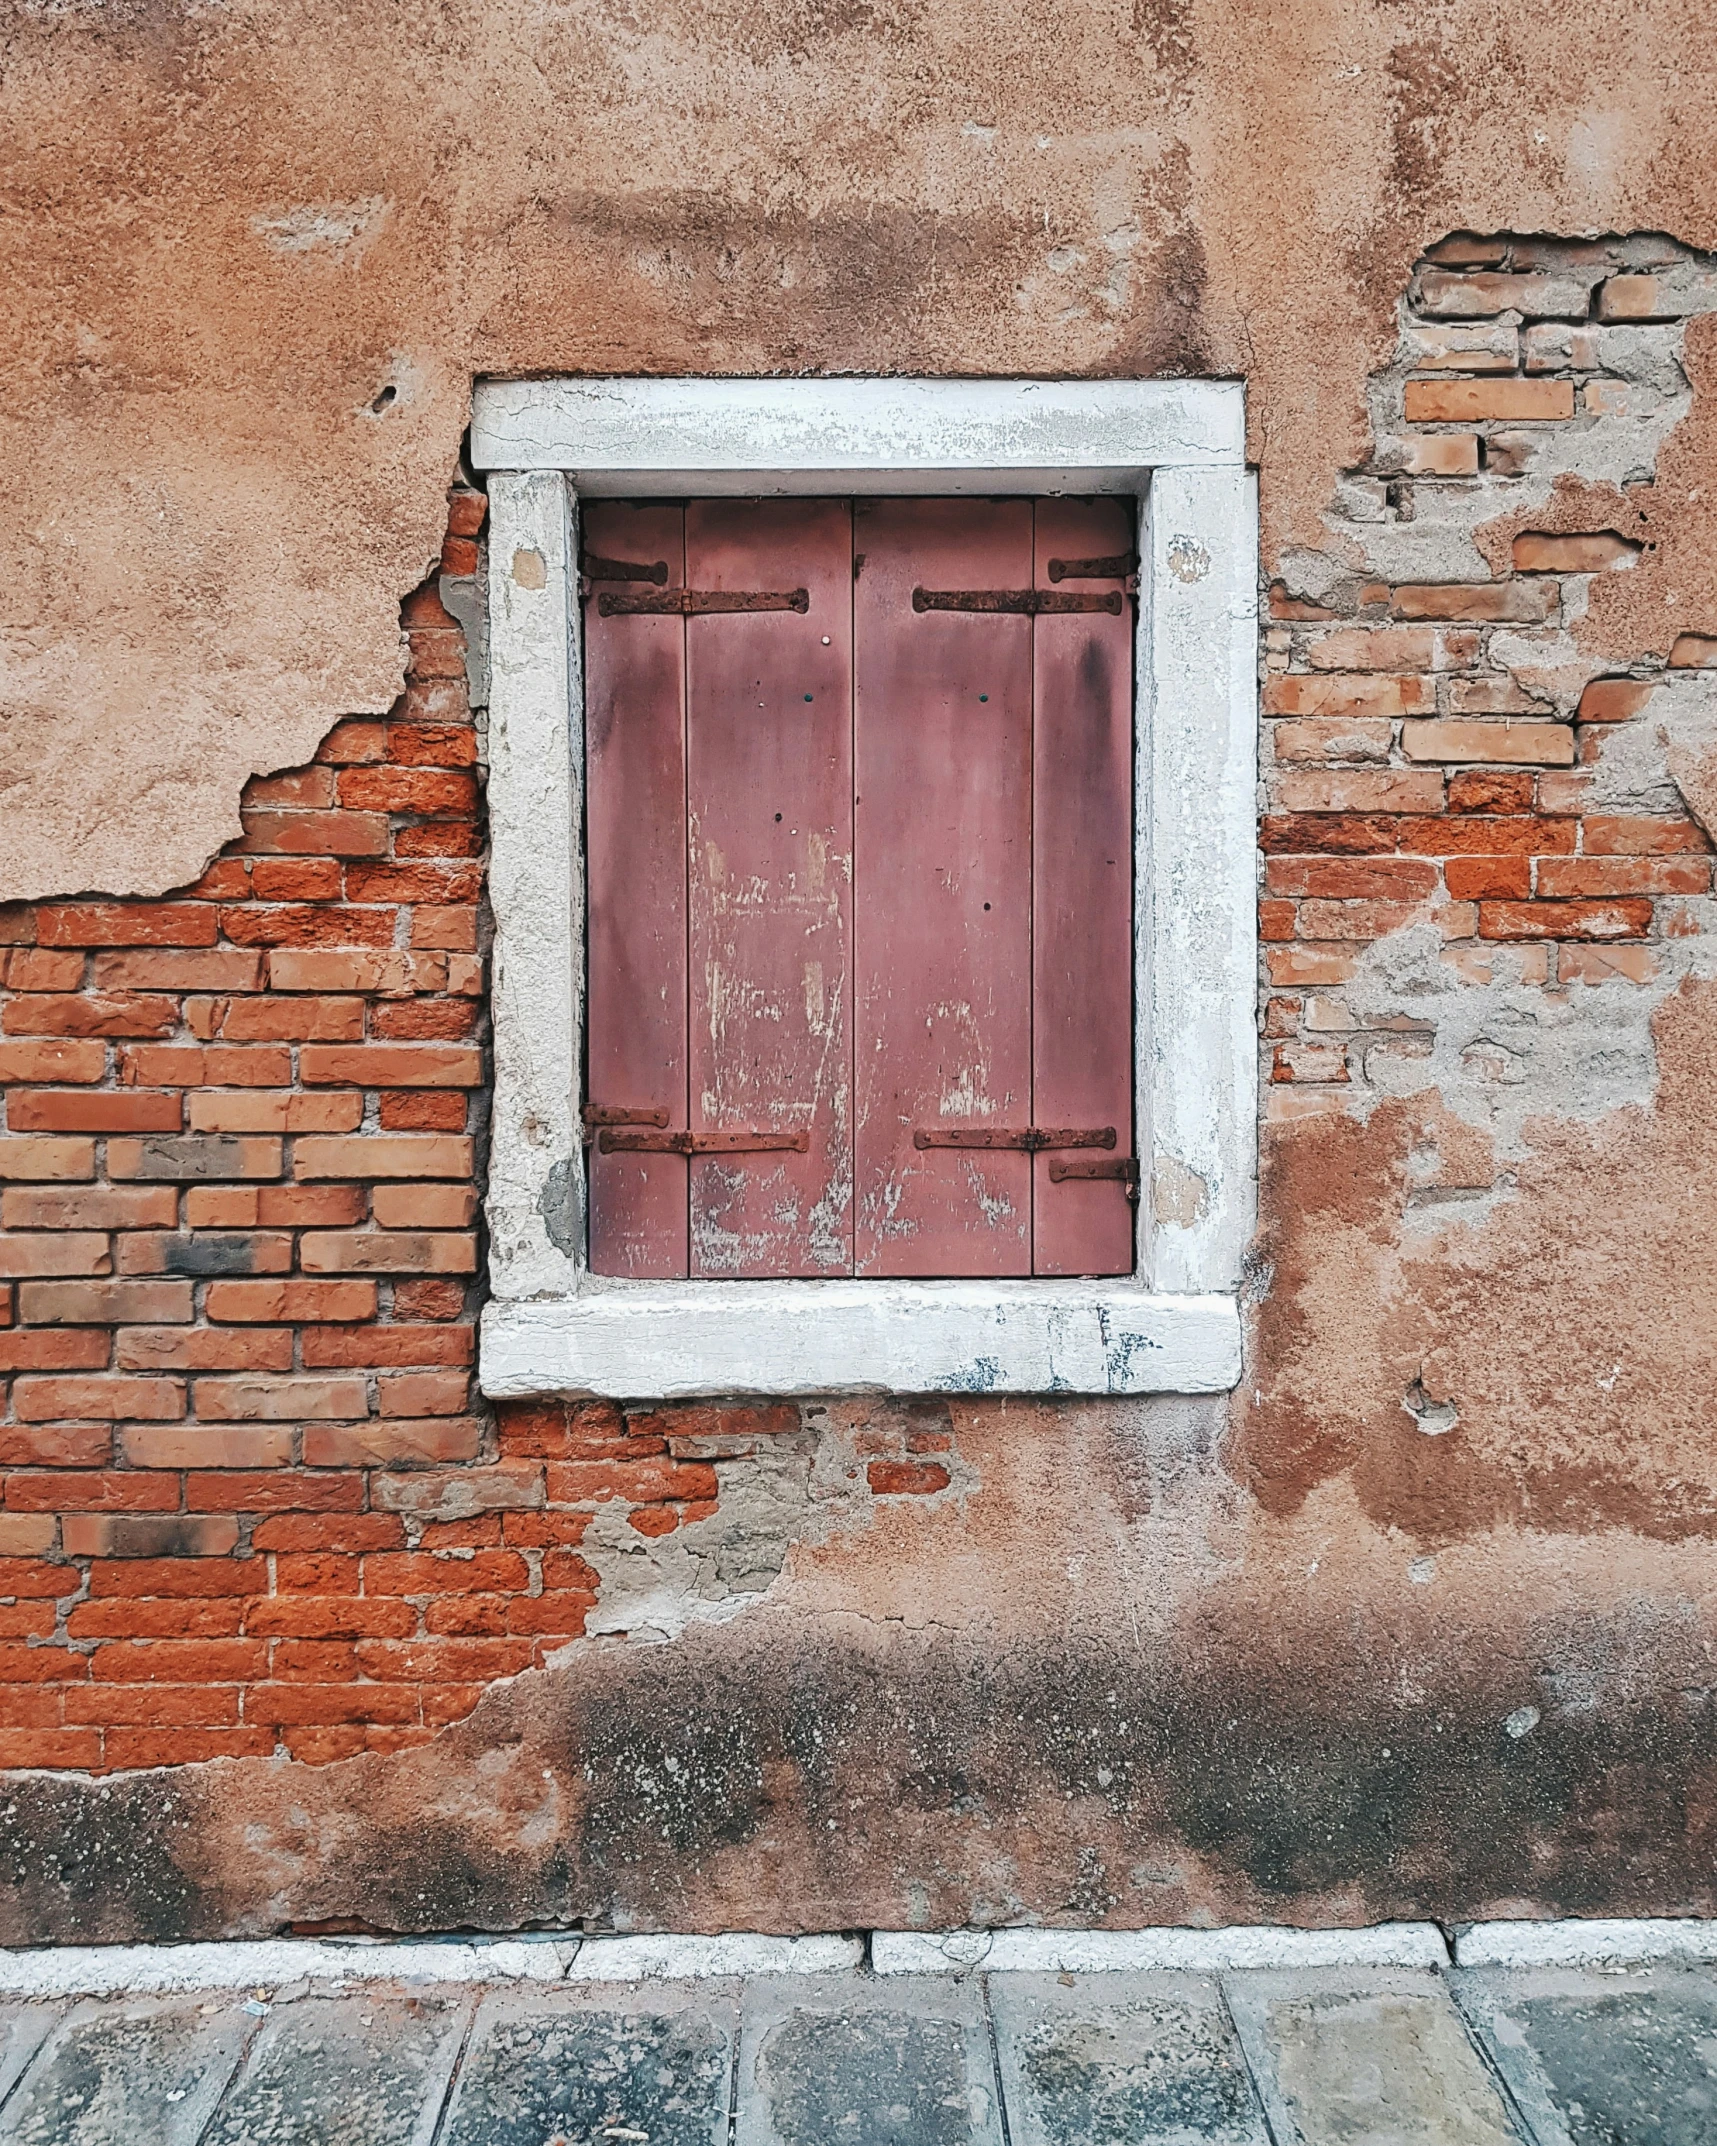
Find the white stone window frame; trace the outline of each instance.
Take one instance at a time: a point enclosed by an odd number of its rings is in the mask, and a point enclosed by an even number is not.
[[[859,1392],[1129,1395],[1228,1391],[1241,1376],[1239,1285],[1256,1204],[1256,826],[1258,545],[1255,482],[1245,468],[1243,388],[1234,382],[616,378],[481,382],[476,390],[471,461],[486,474],[490,506],[490,810],[495,1082],[488,1202],[491,1298],[482,1320],[480,1382],[491,1398],[580,1392],[634,1399]],[[1141,504],[1135,747],[1135,1114],[1143,1180],[1134,1274],[1114,1279],[637,1281],[593,1275],[586,1266],[583,1059],[585,900],[578,499],[904,494],[1129,494]]]

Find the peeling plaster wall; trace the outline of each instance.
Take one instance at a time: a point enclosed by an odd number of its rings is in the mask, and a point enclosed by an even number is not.
[[[1632,403],[1409,519],[1396,504],[1426,248],[1449,232],[1628,233],[1642,264],[1717,246],[1717,126],[1702,10],[1665,1],[1579,22],[1547,4],[1307,5],[1278,20],[1229,4],[554,7],[18,9],[0,56],[11,214],[0,228],[17,377],[6,425],[17,555],[4,587],[3,897],[179,887],[236,833],[244,778],[307,762],[336,717],[389,707],[402,675],[397,601],[433,564],[475,374],[866,371],[1243,376],[1286,676],[1316,668],[1294,636],[1364,613],[1366,583],[1488,581],[1524,532],[1614,530],[1642,549],[1629,570],[1569,577],[1555,627],[1509,622],[1490,644],[1527,721],[1569,720],[1594,676],[1650,679],[1649,712],[1594,736],[1552,808],[1717,825],[1717,693],[1710,664],[1664,670],[1682,636],[1717,636],[1717,319],[1597,330]],[[19,1772],[0,1812],[0,1936],[9,1942],[265,1930],[289,1924],[797,1928],[1031,1920],[1083,1923],[1717,1909],[1717,1458],[1708,1423],[1717,1299],[1712,903],[1690,896],[1642,960],[1595,944],[1559,968],[1533,943],[1475,941],[1449,888],[1374,931],[1295,997],[1306,1077],[1269,1084],[1246,1381],[1231,1403],[960,1403],[934,1425],[857,1402],[807,1403],[796,1428],[724,1447],[719,1424],[679,1441],[720,1487],[694,1511],[595,1497],[579,1549],[598,1584],[586,1631],[427,1742],[318,1765],[249,1757],[93,1782]]]

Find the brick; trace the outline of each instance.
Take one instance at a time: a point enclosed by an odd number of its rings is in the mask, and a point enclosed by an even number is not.
[[[1315,941],[1380,938],[1419,920],[1423,914],[1422,903],[1357,900],[1307,900],[1300,905],[1300,936]]]
[[[160,1421],[176,1420],[185,1413],[185,1390],[182,1381],[164,1378],[112,1376],[25,1377],[16,1380],[12,1401],[20,1421],[43,1422],[62,1417],[110,1421],[132,1418]]]
[[[406,865],[348,865],[344,877],[349,902],[443,905],[478,901],[482,891],[482,871],[477,864],[424,862]]]
[[[411,1641],[364,1640],[358,1644],[359,1666],[365,1677],[412,1682],[490,1682],[530,1666],[532,1650],[528,1643],[509,1638],[472,1640],[446,1639]]]
[[[411,942],[413,947],[468,952],[476,951],[477,944],[477,911],[474,905],[443,906],[419,905],[413,912]]]
[[[475,778],[468,770],[423,766],[350,766],[339,776],[340,803],[358,813],[408,813],[421,816],[471,815],[478,805]]]
[[[313,765],[268,776],[255,776],[245,785],[241,798],[241,808],[288,807],[311,809],[326,808],[334,803],[335,779],[327,765]]]
[[[96,954],[93,964],[93,982],[100,989],[188,992],[193,991],[253,992],[262,989],[265,957],[257,953],[226,949],[199,951],[127,951]]]
[[[178,1195],[172,1188],[46,1187],[10,1187],[0,1194],[0,1224],[11,1230],[121,1230],[170,1227],[176,1222]]]
[[[1707,851],[1709,846],[1700,828],[1691,820],[1648,816],[1590,814],[1582,821],[1582,848],[1592,855],[1641,855]]]
[[[424,822],[396,829],[393,839],[394,854],[398,859],[468,857],[481,856],[483,846],[479,828],[467,822],[442,820]]]
[[[364,1479],[356,1475],[308,1475],[296,1470],[282,1470],[272,1475],[264,1471],[237,1473],[210,1471],[184,1477],[185,1504],[189,1510],[213,1512],[356,1511],[363,1502]]]
[[[1523,369],[1530,374],[1562,370],[1594,371],[1600,364],[1599,330],[1592,326],[1576,326],[1560,323],[1546,323],[1527,327],[1522,338]]]
[[[222,1281],[209,1283],[206,1299],[207,1315],[211,1321],[262,1324],[367,1320],[375,1317],[377,1306],[376,1284],[369,1281],[263,1281]]]
[[[46,946],[80,947],[170,946],[201,947],[214,945],[218,934],[218,912],[204,903],[152,903],[128,901],[106,904],[41,905],[37,912],[37,942]]]
[[[0,1137],[0,1180],[36,1182],[87,1180],[94,1176],[95,1148],[93,1138]]]
[[[1482,768],[1459,771],[1448,778],[1448,808],[1451,812],[1465,814],[1524,814],[1533,811],[1535,777],[1527,772]]]
[[[1351,980],[1357,968],[1357,956],[1350,946],[1307,947],[1294,945],[1270,949],[1266,957],[1268,974],[1272,983],[1292,987],[1340,984]]]
[[[190,1187],[185,1194],[187,1224],[194,1228],[270,1228],[339,1227],[361,1221],[364,1213],[364,1192],[355,1185],[317,1185],[309,1186],[254,1184],[242,1186]]]
[[[1642,945],[1582,945],[1566,944],[1559,949],[1557,957],[1558,983],[1592,986],[1618,981],[1637,986],[1654,981],[1661,969],[1659,958],[1651,947]]]
[[[54,1547],[57,1529],[56,1518],[51,1514],[0,1515],[0,1557],[13,1558],[33,1557]]]
[[[293,1360],[293,1335],[290,1329],[215,1328],[142,1326],[122,1329],[115,1338],[115,1362],[121,1370],[186,1371],[289,1371]],[[0,1340],[0,1361],[5,1346]]]
[[[459,724],[395,723],[390,724],[388,734],[388,759],[398,766],[420,766],[462,768],[474,765],[477,757],[476,731],[469,722]]]
[[[1341,858],[1272,856],[1266,867],[1266,884],[1272,893],[1330,900],[1374,900],[1411,901],[1428,899],[1439,890],[1440,876],[1436,865],[1427,859],[1415,857]]]
[[[1547,618],[1556,604],[1556,589],[1545,583],[1507,581],[1476,585],[1436,584],[1404,585],[1393,589],[1390,608],[1401,619],[1487,622],[1504,621],[1540,622]],[[1516,567],[1522,566],[1517,547]]]
[[[299,1515],[263,1520],[256,1528],[253,1538],[257,1551],[283,1551],[295,1554],[334,1552],[343,1554],[396,1548],[405,1541],[403,1523],[391,1514],[362,1513],[354,1515],[310,1516]]]
[[[380,1510],[407,1513],[429,1519],[463,1518],[478,1512],[540,1507],[544,1501],[544,1482],[540,1468],[501,1465],[495,1467],[454,1469],[438,1475],[376,1475],[371,1478],[371,1503]]]
[[[97,1469],[110,1466],[114,1460],[114,1434],[110,1425],[53,1423],[45,1425],[18,1424],[0,1426],[0,1467]]]
[[[1484,902],[1479,905],[1479,936],[1489,939],[1612,939],[1643,938],[1649,933],[1653,912],[1649,900],[1620,900],[1607,901],[1580,901]]]
[[[243,1422],[297,1420],[315,1417],[352,1418],[369,1414],[364,1378],[237,1377],[197,1379],[192,1392],[198,1419],[207,1422]]]
[[[469,1380],[463,1372],[414,1370],[403,1373],[383,1374],[379,1380],[380,1412],[383,1417],[420,1417],[457,1415],[465,1410],[469,1397]]]
[[[1405,721],[1402,730],[1402,749],[1409,759],[1421,761],[1509,763],[1538,766],[1569,766],[1574,760],[1573,728],[1566,724],[1534,720],[1433,719]]]
[[[263,855],[250,864],[253,894],[259,902],[281,903],[338,902],[343,892],[343,870],[338,860],[320,858],[289,858]]]
[[[1284,942],[1293,940],[1298,934],[1298,916],[1293,902],[1280,900],[1261,900],[1258,909],[1258,926],[1260,938],[1267,942]]]
[[[445,1274],[475,1273],[477,1264],[476,1239],[469,1233],[414,1231],[381,1231],[303,1235],[299,1243],[299,1263],[306,1274],[341,1273],[414,1273]]]
[[[0,1374],[27,1371],[105,1370],[111,1342],[105,1331],[76,1328],[0,1331]]]
[[[301,1076],[306,1085],[349,1085],[362,1088],[426,1086],[461,1087],[482,1084],[482,1053],[474,1047],[426,1044],[381,1046],[371,1045],[346,1048],[330,1045],[308,1045],[300,1054]]]
[[[222,909],[221,920],[223,933],[237,944],[248,946],[391,947],[396,923],[393,907],[356,908],[346,903],[332,909],[295,904],[282,904],[265,907]]]
[[[83,1037],[146,1037],[166,1034],[179,1024],[179,1004],[176,999],[140,994],[48,994],[24,996],[9,1000],[0,1014],[0,1025],[7,1034]]]
[[[35,946],[12,946],[0,950],[0,985],[13,991],[58,992],[76,990],[83,981],[85,956],[81,952],[52,950]]]
[[[947,1468],[936,1462],[893,1460],[873,1460],[866,1466],[867,1483],[873,1494],[881,1496],[934,1494],[948,1487],[951,1480]]]
[[[304,1463],[312,1467],[384,1467],[469,1461],[479,1457],[482,1441],[482,1425],[475,1417],[451,1414],[430,1418],[395,1417],[389,1420],[347,1424],[307,1424],[304,1431]]]
[[[0,1766],[8,1768],[94,1768],[101,1763],[101,1737],[95,1730],[62,1728],[54,1729],[0,1731]]]
[[[1478,439],[1473,435],[1436,435],[1408,439],[1404,443],[1404,473],[1410,476],[1462,478],[1478,475]],[[1483,363],[1468,366],[1463,369],[1485,371],[1508,371],[1512,369],[1511,357],[1495,357],[1489,353],[1469,354],[1483,357]]]
[[[122,1596],[117,1598],[87,1601],[70,1609],[66,1622],[70,1637],[82,1639],[216,1638],[237,1636],[243,1628],[245,1602],[230,1596],[209,1600],[181,1598],[144,1599]]]
[[[1665,856],[1605,855],[1543,858],[1538,862],[1536,892],[1543,898],[1603,897],[1616,895],[1705,894],[1711,892],[1711,864],[1707,857],[1690,854]]]
[[[465,1310],[466,1284],[437,1278],[395,1282],[393,1294],[394,1315],[396,1319],[456,1320],[461,1318]]]
[[[404,1601],[304,1594],[292,1597],[280,1596],[251,1603],[246,1615],[246,1632],[256,1637],[316,1640],[410,1637],[417,1629],[417,1612]]]
[[[1398,626],[1371,628],[1343,627],[1317,637],[1310,645],[1307,658],[1315,670],[1341,672],[1364,671],[1396,672],[1429,670],[1437,665],[1439,637],[1430,628]]]
[[[117,1238],[117,1270],[127,1274],[165,1273],[197,1278],[226,1277],[289,1272],[292,1264],[292,1240],[284,1234],[133,1233]]]
[[[389,1131],[463,1131],[469,1116],[469,1099],[463,1091],[419,1090],[390,1091],[380,1093],[378,1115],[381,1130]]]
[[[1642,713],[1656,688],[1655,681],[1620,678],[1593,679],[1583,690],[1574,720],[1581,723],[1626,721]]]
[[[386,727],[380,720],[354,720],[338,723],[318,747],[316,759],[319,763],[346,764],[381,761],[386,755]]]
[[[259,1640],[243,1639],[118,1642],[96,1648],[89,1669],[93,1681],[123,1684],[162,1683],[189,1686],[240,1682],[267,1674],[267,1649]]]
[[[163,1093],[134,1089],[110,1090],[51,1090],[15,1090],[7,1100],[7,1123],[14,1133],[126,1133],[163,1131],[178,1132],[183,1120],[183,1098],[177,1093]]]
[[[386,817],[357,811],[279,810],[253,810],[243,813],[244,849],[251,854],[311,855],[321,857],[382,857],[388,853],[388,823]]]
[[[37,1684],[81,1682],[88,1678],[87,1658],[58,1647],[30,1648],[24,1645],[0,1645],[0,1684]]]
[[[301,1361],[306,1369],[356,1367],[432,1367],[470,1364],[474,1355],[474,1328],[462,1325],[387,1325],[358,1328],[307,1327],[300,1330]]]
[[[42,1282],[26,1284],[21,1294],[22,1317],[32,1325],[72,1325],[175,1324],[190,1321],[194,1315],[192,1286],[184,1281],[107,1281],[99,1282]]]
[[[280,1724],[297,1723],[319,1724],[358,1721],[416,1721],[421,1706],[415,1686],[390,1686],[370,1683],[326,1687],[306,1684],[262,1684],[249,1687],[243,1697],[246,1721]]]
[[[1449,708],[1454,714],[1547,716],[1554,712],[1547,704],[1524,691],[1512,677],[1482,677],[1451,680],[1449,684]]]
[[[461,1229],[469,1227],[475,1216],[477,1200],[476,1188],[466,1185],[409,1182],[377,1185],[371,1197],[375,1222],[387,1229]]]
[[[168,1765],[198,1763],[216,1758],[266,1757],[276,1748],[272,1730],[262,1728],[204,1729],[180,1727],[163,1731],[126,1727],[110,1727],[103,1737],[106,1762],[114,1768],[141,1769]]]
[[[1446,882],[1451,898],[1466,901],[1488,898],[1525,899],[1532,893],[1532,860],[1524,854],[1451,857],[1445,867]]]
[[[111,1682],[78,1686],[66,1711],[66,1719],[95,1724],[143,1725],[160,1734],[182,1725],[217,1727],[238,1721],[238,1688],[231,1682],[192,1683],[181,1687],[169,1682],[129,1682],[117,1678]]]
[[[176,1181],[217,1180],[278,1177],[283,1166],[283,1148],[279,1138],[248,1138],[234,1135],[185,1135],[108,1141],[108,1173],[115,1178]]]
[[[482,1017],[482,1009],[460,998],[419,998],[386,1003],[371,1009],[371,1038],[393,1042],[457,1041],[470,1035]]]
[[[1667,663],[1673,669],[1703,668],[1717,665],[1717,637],[1691,633],[1678,635],[1671,647]]]
[[[1403,852],[1439,856],[1459,854],[1557,854],[1571,852],[1575,845],[1576,823],[1525,815],[1493,818],[1479,817],[1407,819],[1399,822],[1396,846]]]
[[[1594,278],[1565,274],[1452,273],[1441,270],[1425,270],[1418,279],[1417,305],[1434,317],[1469,319],[1516,311],[1524,316],[1586,318]]]
[[[369,949],[275,949],[268,957],[269,984],[276,991],[330,993],[354,992],[390,996],[445,989],[448,965],[443,954]]]
[[[454,537],[474,538],[480,534],[487,512],[487,497],[481,490],[468,487],[453,487],[448,492],[447,532]]]
[[[335,1178],[466,1178],[472,1174],[474,1155],[473,1141],[465,1136],[361,1135],[350,1137],[306,1137],[295,1143],[294,1174],[298,1179]]]
[[[284,1048],[177,1045],[126,1046],[120,1053],[119,1078],[126,1085],[230,1086],[283,1085],[292,1080],[291,1053]]]
[[[1547,422],[1572,419],[1574,412],[1574,387],[1571,381],[1547,378],[1527,379],[1490,378],[1454,380],[1408,380],[1404,392],[1405,416],[1409,423]]]
[[[1608,278],[1597,292],[1597,315],[1600,321],[1631,321],[1680,318],[1695,313],[1717,310],[1717,275],[1689,263],[1678,266],[1665,275],[1621,275]]]
[[[354,998],[300,997],[253,997],[230,999],[191,999],[185,1005],[186,1024],[200,1040],[208,1041],[217,1036],[239,1042],[353,1040],[363,1035],[364,1001]]]
[[[667,1500],[699,1500],[715,1498],[720,1490],[714,1469],[706,1465],[679,1463],[670,1459],[647,1458],[639,1461],[569,1462],[549,1463],[546,1480],[549,1498],[554,1503],[621,1498],[633,1503],[649,1503]]]
[[[1640,555],[1640,546],[1612,530],[1575,534],[1554,534],[1539,532],[1522,532],[1513,539],[1512,556],[1516,571],[1535,573],[1591,573],[1632,566]]]
[[[0,1231],[0,1278],[99,1275],[110,1272],[111,1260],[107,1236],[88,1233],[29,1234]]]
[[[135,1512],[170,1512],[179,1505],[179,1484],[176,1476],[136,1472],[85,1471],[66,1473],[45,1471],[37,1473],[12,1472],[6,1483],[6,1501],[13,1510],[73,1513],[96,1511]],[[71,1537],[66,1537],[69,1555]]]
[[[171,1426],[133,1425],[119,1433],[120,1454],[132,1467],[170,1469],[258,1469],[290,1466],[293,1458],[293,1434],[289,1426],[246,1425],[229,1427],[198,1422]]]
[[[99,1041],[42,1039],[0,1044],[0,1087],[24,1082],[65,1083],[95,1083],[103,1079],[106,1071],[106,1046]]]
[[[199,1560],[229,1557],[238,1540],[237,1521],[229,1516],[143,1515],[81,1513],[67,1516],[60,1522],[66,1555],[91,1558]],[[174,1564],[174,1571],[182,1575],[190,1592],[193,1578],[200,1578],[201,1566],[194,1570]]]
[[[1277,723],[1271,733],[1277,763],[1303,761],[1385,761],[1388,757],[1393,738],[1393,726],[1387,721],[1332,718],[1314,718]]]
[[[309,1095],[289,1090],[246,1089],[233,1091],[203,1090],[188,1096],[192,1132],[273,1133],[283,1134],[350,1132],[356,1129],[362,1120],[362,1098],[355,1094]]]
[[[1393,718],[1406,714],[1435,712],[1435,681],[1422,676],[1410,675],[1324,673],[1317,675],[1286,675],[1269,677],[1263,689],[1263,710],[1268,715]]]
[[[1293,772],[1280,777],[1273,786],[1278,804],[1290,814],[1418,814],[1439,812],[1444,802],[1443,779],[1439,772],[1428,770]]]
[[[82,1582],[75,1568],[38,1559],[9,1555],[0,1557],[0,1597],[49,1600],[77,1593]]]

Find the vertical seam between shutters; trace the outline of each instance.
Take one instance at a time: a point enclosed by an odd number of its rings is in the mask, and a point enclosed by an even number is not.
[[[849,1034],[848,1135],[848,1276],[857,1277],[858,1168],[857,1083],[858,1032],[856,990],[860,905],[856,807],[859,775],[857,744],[857,675],[856,578],[852,570],[856,547],[856,505],[850,497],[847,504],[849,543],[847,586],[849,605],[849,770],[848,793],[849,831],[849,922],[846,953],[846,1017]]]
[[[689,665],[689,617],[680,620],[682,685],[681,740],[683,798],[682,809],[683,930],[685,935],[682,1073],[685,1125],[692,1128],[691,1074],[693,1051],[692,1022],[693,990],[692,967],[692,871],[690,809],[691,704]],[[696,1277],[693,1224],[693,1158],[686,1156],[684,1173],[687,1279]],[[679,511],[681,587],[688,585],[688,507],[683,503]]]

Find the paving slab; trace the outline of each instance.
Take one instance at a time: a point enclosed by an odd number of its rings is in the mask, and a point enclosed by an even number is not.
[[[48,2034],[64,2015],[67,2007],[59,2003],[0,2004],[0,2106],[4,2102]]]
[[[86,2001],[67,2014],[52,2031],[0,2117],[0,2139],[13,2146],[193,2146],[199,2139],[257,2023],[235,1996],[196,2002],[182,2000]]]
[[[302,1998],[275,2006],[250,2046],[241,2072],[226,2092],[200,2146],[429,2146],[474,2001],[473,1997],[436,1993]]]
[[[705,1980],[696,1984],[585,1985],[569,1990],[484,1998],[474,2023],[442,2137],[443,2146],[674,2146],[726,2146],[738,1985]]]
[[[1451,1978],[1458,1999],[1485,2043],[1540,2146],[1711,2146],[1717,2139],[1717,1976],[1693,1968],[1473,1970]]]
[[[983,1992],[976,1978],[759,1977],[746,1987],[740,2039],[736,2146],[1004,2146]]]
[[[1204,1977],[1106,1972],[1088,1976],[999,1974],[987,1978],[1003,2093],[1013,2146],[1244,2146],[1267,2146],[1267,2133],[1234,2026],[1216,1980]]]
[[[1440,1975],[1400,1972],[1364,1975],[1326,1971],[1318,1974],[1262,1974],[1225,1977],[1224,1989],[1279,2146],[1513,2146],[1520,2134]]]

